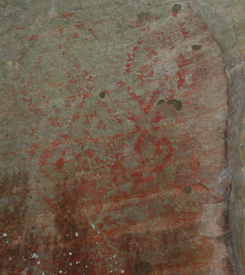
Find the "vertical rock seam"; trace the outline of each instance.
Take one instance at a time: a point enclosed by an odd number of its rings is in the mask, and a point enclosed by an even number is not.
[[[228,104],[229,110],[227,122],[227,129],[225,134],[226,138],[226,151],[227,169],[230,179],[230,194],[228,200],[228,207],[227,212],[229,223],[230,238],[227,239],[227,244],[230,256],[230,260],[233,271],[233,274],[244,274],[243,263],[242,230],[242,203],[241,199],[242,189],[242,178],[241,161],[239,151],[240,138],[241,134],[245,103],[244,96],[244,59],[238,48],[238,38],[235,29],[235,23],[233,18],[231,1],[207,1],[197,0],[189,4],[192,10],[212,34],[216,40],[226,64],[226,68],[225,72],[227,76],[228,84]]]

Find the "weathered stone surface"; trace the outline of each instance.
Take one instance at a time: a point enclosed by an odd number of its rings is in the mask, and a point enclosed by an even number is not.
[[[241,127],[243,100],[240,101],[240,117],[237,118],[235,105],[243,93],[237,93],[243,84],[242,58],[239,54],[230,3],[215,1],[196,1],[191,3],[160,1],[63,1],[20,1],[12,3],[5,1],[1,3],[1,71],[1,178],[0,217],[1,251],[0,268],[1,274],[146,274],[181,274],[185,275],[214,274],[238,274],[243,268],[234,260],[242,258],[242,248],[238,245],[242,229],[233,227],[241,212],[234,219],[227,214],[237,208],[229,203],[230,192],[240,206],[241,173],[236,173],[239,135],[232,127],[235,116]]]
[[[240,150],[242,162],[242,165],[243,179],[245,178],[245,172],[244,168],[245,164],[245,155],[244,148],[245,134],[244,127],[245,123],[243,123],[243,128],[241,138]],[[244,230],[245,227],[245,217],[244,213],[245,197],[244,195],[245,189],[244,190],[245,185],[245,181],[243,180],[242,198],[243,210],[243,217],[242,224]],[[242,242],[243,248],[245,248],[245,231],[243,230]],[[245,260],[243,257],[243,265],[245,265]]]

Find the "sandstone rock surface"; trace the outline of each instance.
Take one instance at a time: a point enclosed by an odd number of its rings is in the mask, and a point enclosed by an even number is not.
[[[244,76],[243,72],[244,36],[239,2],[200,0],[188,2],[134,0],[136,1],[77,1],[37,1],[0,2],[1,38],[0,42],[1,120],[0,237],[0,274],[117,274],[158,275],[162,274],[195,275],[243,274],[242,259],[241,193],[242,176],[238,149],[244,109]]]

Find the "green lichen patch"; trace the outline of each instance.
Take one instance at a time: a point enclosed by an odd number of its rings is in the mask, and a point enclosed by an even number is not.
[[[166,100],[162,99],[158,101],[157,105],[160,105],[165,103],[165,101]]]
[[[172,99],[170,100],[168,100],[167,103],[171,105],[178,111],[180,111],[182,108],[182,102],[180,100]]]
[[[146,12],[142,12],[137,15],[137,19],[141,22],[148,20],[152,19],[151,18],[151,17],[150,13]]]
[[[189,195],[190,194],[192,193],[192,189],[191,186],[185,186],[183,190],[184,193]]]
[[[152,265],[148,262],[139,262],[134,265],[134,270],[136,275],[146,275],[150,274],[153,270]]]
[[[193,46],[192,44],[192,49],[195,51],[197,51],[201,49],[202,45],[194,44]]]
[[[177,13],[181,11],[182,7],[180,4],[176,4],[172,7],[172,11],[175,13]]]
[[[103,91],[99,93],[99,95],[102,99],[105,98],[106,94],[106,93],[107,92]]]

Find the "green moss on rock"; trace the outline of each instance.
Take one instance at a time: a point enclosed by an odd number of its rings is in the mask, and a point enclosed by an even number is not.
[[[173,12],[176,13],[180,12],[182,8],[183,7],[179,4],[175,4],[172,9]]]
[[[103,91],[102,92],[101,91],[99,95],[102,99],[105,98],[106,94],[106,93],[107,92]]]
[[[182,108],[182,102],[180,100],[172,99],[170,100],[168,100],[167,103],[171,105],[178,111],[180,111]]]
[[[203,45],[194,44],[196,45],[192,45],[192,49],[196,51],[200,50],[202,46]]]

